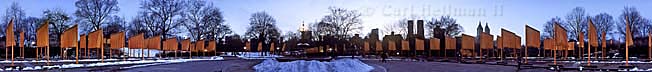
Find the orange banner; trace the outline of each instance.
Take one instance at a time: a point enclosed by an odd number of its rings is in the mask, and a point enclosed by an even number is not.
[[[150,49],[160,50],[161,48],[161,44],[160,46],[161,40],[161,36],[152,36],[154,37],[150,37],[148,40],[147,44],[147,48]]]
[[[365,41],[364,44],[363,51],[369,51],[370,50],[370,46],[369,42]]]
[[[79,45],[80,43],[80,48],[86,48],[87,46],[87,36],[83,34],[81,35],[80,36],[80,37],[79,43],[80,41]]]
[[[23,48],[24,47],[25,39],[25,35],[24,37],[25,33],[26,32],[20,32],[19,38],[20,36],[19,41],[19,47]]]
[[[91,48],[99,48],[103,46],[104,45],[102,45],[104,41],[103,34],[103,30],[101,29],[97,29],[99,30],[94,31],[90,33],[89,32],[88,39],[88,47]]]
[[[499,50],[500,49],[504,48],[504,46],[503,43],[504,45],[503,38],[502,36],[497,36],[496,42],[496,46]]]
[[[532,27],[531,27],[527,25],[525,26],[526,28],[526,46],[528,47],[532,47],[539,48],[540,44],[540,32]]]
[[[262,44],[263,46],[262,42],[259,42],[257,48],[256,49],[260,52],[262,52],[262,47],[263,49]]]
[[[566,43],[568,43],[567,40],[568,40],[567,38],[567,34],[566,30],[557,23],[555,23],[554,28],[555,31],[554,36],[555,43],[554,45],[556,46],[555,49],[552,50],[560,50],[558,49],[556,48],[566,48],[568,44]]]
[[[545,39],[544,40],[544,47],[542,47],[546,50],[553,50],[554,48],[553,42],[555,41],[551,40],[553,39],[547,38]]]
[[[75,25],[70,28],[69,28],[63,32],[63,33],[60,37],[60,46],[63,48],[70,48],[77,47],[77,45],[78,27],[79,26]]]
[[[269,47],[270,52],[273,52],[275,49],[275,43],[271,43],[270,48]]]
[[[379,41],[376,41],[376,49],[375,47],[376,51],[382,51],[383,50],[382,45],[383,44]]]
[[[475,42],[475,37],[469,35],[463,34],[462,33],[461,40],[461,49],[474,49],[475,47],[475,45],[473,45]]]
[[[130,37],[128,41],[129,43],[128,47],[133,49],[134,48],[145,48],[145,43],[143,42],[145,42],[144,38],[144,34],[143,33],[139,33],[141,34],[138,34],[134,36],[131,37],[131,39]]]
[[[396,46],[396,42],[389,40],[388,41],[388,45],[387,45],[389,50],[394,51],[397,49]]]
[[[208,42],[208,47],[205,49],[208,51],[215,51],[216,47],[216,43],[217,44],[215,40],[212,40]]]
[[[430,44],[430,50],[440,50],[440,39],[435,38],[431,38],[430,41],[429,46]]]
[[[111,35],[110,36],[110,47],[112,48],[116,48],[116,49],[125,47],[124,43],[125,41],[125,32],[117,32],[119,33],[115,33]]]
[[[571,42],[566,42],[568,43],[566,47],[566,50],[574,50],[574,48],[575,44]],[[563,49],[558,49],[561,50]]]
[[[401,43],[402,48],[400,49],[405,51],[406,50],[410,50],[409,45],[409,41],[405,40],[402,40]]]
[[[190,45],[191,47],[190,43],[191,44],[189,39],[186,39],[181,42],[182,48],[180,48],[184,51],[189,51],[190,49]],[[248,44],[248,43],[247,42],[247,44]]]
[[[415,48],[416,46],[416,50],[424,50],[425,49],[424,46],[425,48],[424,44],[424,40],[419,39],[415,39],[415,44],[416,42],[415,46],[416,44]]]
[[[204,40],[198,40],[198,42],[197,40],[195,44],[196,46],[194,50],[195,51],[202,51],[203,53],[204,47],[205,45]]]
[[[178,44],[177,39],[173,37],[174,38],[169,38],[164,41],[164,47],[163,47],[165,51],[174,51],[178,50]]]
[[[6,33],[5,31],[6,35],[5,33],[6,38],[5,41],[6,39],[5,44],[6,42],[5,46],[7,47],[11,46],[15,46],[15,39],[13,27],[14,26],[13,23],[13,17],[9,22],[7,26],[6,27]]]
[[[593,24],[592,20],[591,19],[587,19],[589,20],[589,24],[587,25],[589,25],[588,34],[589,40],[589,44],[592,46],[596,46],[591,48],[593,48],[597,47],[599,43],[598,44],[598,40],[596,28]]]
[[[38,35],[36,35],[37,39],[37,47],[48,47],[49,45],[49,28],[48,30],[49,25],[49,21],[47,19],[37,30],[36,34]]]
[[[446,43],[445,49],[448,50],[452,50],[456,49],[456,39],[451,37],[446,37],[445,41],[446,41],[445,45]]]
[[[514,33],[505,29],[501,29],[501,33],[503,37],[502,36],[503,42],[503,47],[506,48],[513,48],[520,49],[521,40],[520,40],[521,38]]]
[[[633,45],[634,41],[633,43],[632,37],[633,37],[631,32],[631,28],[629,27],[631,27],[629,21],[626,21],[626,37],[625,35],[626,40],[625,44],[627,44],[624,46],[628,46]]]
[[[481,36],[482,40],[481,38],[479,45],[480,43],[480,48],[483,49],[492,49],[494,44],[493,41],[493,35],[492,35],[488,33],[482,32],[480,36]]]

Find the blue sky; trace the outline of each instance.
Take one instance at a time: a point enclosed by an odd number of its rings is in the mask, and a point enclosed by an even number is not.
[[[652,9],[647,7],[652,7],[652,1],[648,0],[211,0],[209,1],[222,10],[227,23],[231,26],[235,33],[240,34],[244,34],[249,22],[248,20],[251,14],[256,12],[263,11],[267,12],[277,20],[277,25],[284,33],[288,31],[297,31],[302,22],[309,23],[314,22],[327,15],[328,7],[337,7],[355,10],[364,13],[362,19],[364,28],[356,33],[360,33],[365,36],[371,29],[376,28],[382,29],[387,24],[395,23],[400,19],[424,19],[429,20],[434,17],[438,17],[444,15],[449,15],[456,19],[458,23],[464,27],[464,34],[475,35],[477,23],[482,20],[484,27],[484,22],[488,22],[492,30],[491,34],[500,34],[500,28],[504,28],[515,32],[521,37],[524,33],[524,25],[527,24],[533,26],[537,29],[542,30],[544,22],[558,16],[565,20],[565,15],[570,12],[573,7],[584,7],[588,15],[594,16],[599,13],[607,13],[617,18],[625,6],[634,6],[647,18],[652,17]],[[59,8],[72,15],[76,8],[74,5],[75,0],[2,0],[0,3],[0,12],[5,12],[6,8],[13,2],[18,2],[25,10],[28,16],[33,16],[38,17],[42,16],[42,11],[48,9]],[[134,17],[139,10],[140,4],[140,0],[119,0],[120,12],[116,14],[127,18],[127,21]]]

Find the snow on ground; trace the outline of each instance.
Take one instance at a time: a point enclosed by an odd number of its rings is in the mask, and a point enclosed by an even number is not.
[[[313,60],[311,61],[300,60],[296,61],[286,62],[279,62],[274,59],[268,59],[258,64],[253,67],[257,72],[367,72],[373,70],[374,68],[364,63],[357,59],[342,59],[334,60],[330,62],[322,62]]]
[[[101,63],[101,62],[96,63],[84,64],[68,64],[58,65],[42,66],[26,67],[22,69],[25,70],[39,70],[43,69],[62,68],[71,68],[90,67],[96,67],[107,66],[120,65],[139,64],[143,64],[141,65],[135,65],[127,67],[121,67],[125,69],[132,68],[141,67],[155,65],[163,64],[176,63],[183,62],[196,61],[215,60],[224,60],[223,58],[218,56],[215,56],[210,58],[204,59],[180,59],[162,60],[148,60],[130,61],[123,61],[109,62],[105,62]],[[14,70],[11,68],[7,68],[5,69],[1,69],[4,70]]]
[[[235,55],[238,57],[244,59],[266,59],[275,58],[284,57],[280,55],[271,54],[267,52],[261,52],[263,53],[259,52],[241,52],[241,54],[239,55]],[[233,55],[231,54],[226,54],[229,55]]]
[[[141,54],[141,50],[142,50],[144,56],[147,57],[155,57],[155,55],[163,51],[152,49],[151,50],[149,49],[142,49],[137,48],[133,49],[127,48],[121,48],[120,50],[124,53],[129,53],[127,54],[131,57],[142,57]],[[146,54],[148,54],[148,50],[149,51],[149,55]]]

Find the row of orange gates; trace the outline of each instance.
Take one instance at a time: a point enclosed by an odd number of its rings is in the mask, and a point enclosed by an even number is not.
[[[563,51],[574,50],[575,45],[580,48],[584,48],[584,33],[582,32],[578,33],[578,39],[582,39],[581,42],[569,42],[567,30],[558,24],[560,23],[554,23],[554,32],[550,34],[553,35],[551,38],[540,39],[540,32],[532,27],[525,24],[526,39],[525,37],[525,47],[536,48],[542,48],[545,50],[555,51],[553,53],[554,65],[557,65],[557,56],[558,51]],[[523,49],[521,46],[521,37],[512,32],[505,29],[501,29],[501,35],[496,37],[494,42],[494,35],[489,34],[484,32],[479,35],[481,38],[480,42],[476,42],[476,37],[464,34],[459,37],[460,44],[460,51],[466,50],[471,51],[476,51],[474,43],[479,43],[480,49],[480,54],[482,54],[482,49],[493,49],[495,45],[500,51],[501,61],[505,56],[503,53],[504,49],[513,49],[514,53],[512,56],[517,57],[521,53],[516,51],[519,49]],[[602,36],[601,41],[602,47],[598,47],[599,40],[597,35],[598,33],[595,26],[593,24],[592,20],[589,20],[589,26],[587,35],[588,35],[587,43],[588,41],[588,52],[587,65],[591,65],[591,53],[592,49],[597,50],[594,48],[603,48],[602,50],[604,51],[606,47],[606,43],[605,32],[602,32]],[[456,50],[456,38],[447,36],[442,40],[437,38],[433,38],[429,39],[429,50],[437,50],[446,49],[442,51],[452,50]],[[401,44],[397,46],[397,43],[391,40],[387,40],[387,47],[383,48],[383,44],[379,41],[375,41],[376,48],[374,52],[391,51],[396,51],[398,47],[401,47],[401,50],[405,51],[409,50],[409,44],[408,40],[402,40],[399,44]],[[628,22],[626,30],[627,30],[626,37],[626,56],[625,54],[626,64],[624,65],[629,66],[629,46],[633,45],[630,27]],[[424,42],[426,40],[419,39],[415,39],[415,49],[418,51],[423,51],[425,47]],[[370,47],[371,41],[365,40],[362,49],[365,52],[372,52],[372,47]],[[445,41],[444,48],[441,48],[440,41],[444,41]],[[528,55],[528,48],[525,48],[524,55]],[[650,43],[652,43],[652,37],[650,37]],[[527,63],[527,60],[524,60],[524,63]],[[651,48],[652,44],[649,44]],[[519,56],[521,57],[525,57],[527,56]],[[652,33],[649,34],[652,36]],[[540,45],[543,44],[543,47]],[[605,56],[603,52],[603,56]]]
[[[121,49],[125,47],[126,42],[125,37],[125,32],[119,32],[111,34],[109,39],[105,39],[103,33],[103,29],[98,29],[94,31],[87,34],[78,35],[78,26],[74,25],[63,32],[60,37],[60,48],[75,48],[75,63],[79,63],[79,56],[80,48],[86,48],[86,57],[89,53],[89,49],[99,49],[99,54],[102,62],[104,62],[104,44],[106,43],[110,44],[110,49]],[[175,51],[175,56],[177,56],[176,52],[179,51],[202,52],[214,51],[217,52],[215,49],[217,42],[213,40],[208,41],[207,47],[204,40],[199,40],[195,42],[191,42],[189,38],[181,41],[181,49],[178,48],[179,44],[176,38],[169,38],[162,42],[161,46],[161,36],[153,36],[146,39],[143,33],[130,37],[128,41],[126,41],[130,44],[126,47],[133,49],[141,49],[140,55],[142,59],[149,55],[149,50]],[[46,58],[48,65],[50,60],[49,31],[48,27],[50,22],[47,19],[36,31],[36,60],[40,60],[39,53],[46,52],[44,58]],[[8,24],[6,30],[6,46],[5,50],[8,51],[7,49],[11,48],[11,54],[7,54],[10,52],[5,52],[5,55],[11,55],[11,65],[14,65],[14,47],[19,45],[20,51],[24,51],[25,33],[21,31],[18,38],[19,38],[18,43],[16,42],[13,25],[13,18]],[[192,59],[192,53],[189,53],[188,57]],[[145,51],[142,49],[147,49],[147,55],[145,55]],[[24,52],[21,52],[20,55],[24,57]],[[109,54],[112,54],[110,50],[109,49]],[[5,57],[6,60],[10,58]]]

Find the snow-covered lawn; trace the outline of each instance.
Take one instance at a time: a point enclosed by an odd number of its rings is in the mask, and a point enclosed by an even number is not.
[[[21,70],[40,70],[45,69],[64,68],[72,68],[91,67],[111,66],[116,65],[130,65],[135,64],[135,65],[127,67],[121,67],[122,69],[126,69],[140,67],[155,65],[164,64],[175,63],[184,62],[197,61],[216,60],[224,60],[223,58],[218,56],[214,56],[214,57],[203,59],[181,59],[161,60],[149,60],[129,61],[123,61],[109,62],[105,62],[101,63],[101,62],[96,63],[82,64],[68,64],[56,65],[44,66],[40,66],[26,67]],[[0,69],[0,71],[9,70],[16,70],[11,68],[7,68],[5,69]]]
[[[274,59],[268,59],[258,64],[253,67],[257,72],[366,72],[370,71],[374,68],[356,59],[342,59],[334,60],[330,62],[323,62],[312,60],[314,61],[308,61],[302,60],[287,62],[279,62]]]

